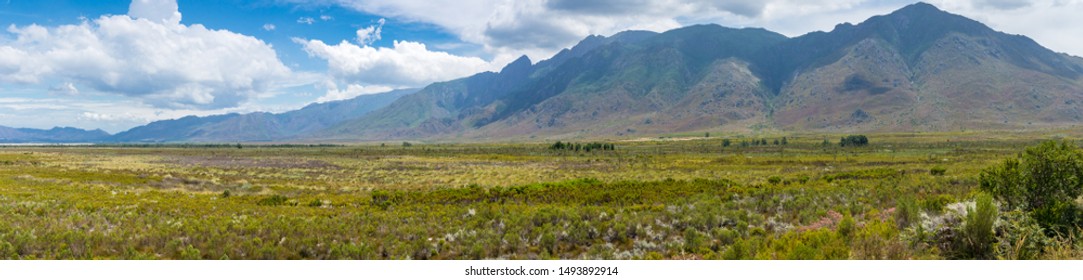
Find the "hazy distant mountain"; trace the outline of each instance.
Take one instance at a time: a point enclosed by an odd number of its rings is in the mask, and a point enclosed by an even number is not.
[[[975,21],[918,2],[885,16],[877,16],[857,25],[841,24],[830,32],[816,32],[792,38],[762,29],[734,29],[711,25],[692,26],[661,33],[637,31],[623,32],[610,37],[592,36],[549,59],[532,65],[525,56],[496,73],[488,72],[453,81],[434,84],[370,114],[306,136],[313,140],[360,140],[438,138],[471,139],[508,139],[532,137],[597,137],[713,130],[747,130],[756,126],[789,130],[869,131],[933,131],[996,128],[1017,128],[1078,123],[1083,115],[1083,59],[1049,51],[1025,36],[1003,34]]]
[[[377,94],[359,96],[353,99],[313,104],[298,110],[277,114],[259,112],[246,114],[232,114],[201,117],[190,116],[173,120],[158,121],[119,133],[107,139],[111,142],[238,142],[283,141],[288,140],[300,134],[321,130],[338,123],[362,116],[372,111],[384,107],[402,96],[418,91],[415,89],[406,89]]]
[[[0,143],[87,143],[100,141],[110,136],[109,134],[101,130],[86,130],[68,127],[58,127],[47,130],[23,128],[13,128],[0,126]]]

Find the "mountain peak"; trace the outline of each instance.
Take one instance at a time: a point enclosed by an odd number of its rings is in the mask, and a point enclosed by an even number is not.
[[[922,13],[939,12],[943,13],[944,12],[935,6],[924,2],[918,2],[906,6],[896,11],[896,13]]]
[[[524,54],[514,61],[505,66],[500,72],[504,74],[513,73],[525,73],[531,68],[532,64],[531,60]]]

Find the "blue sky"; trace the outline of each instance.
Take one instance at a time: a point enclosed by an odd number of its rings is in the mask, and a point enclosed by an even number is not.
[[[497,69],[524,54],[536,62],[572,45],[589,34],[608,35],[628,29],[663,31],[692,24],[715,23],[732,27],[762,27],[791,36],[832,28],[840,22],[859,22],[873,15],[888,13],[913,1],[834,0],[830,1],[770,0],[705,1],[701,0],[259,0],[186,1],[162,0],[108,1],[0,0],[0,126],[46,128],[65,126],[104,130],[113,133],[152,121],[186,116],[259,111],[280,112],[299,108],[311,103],[343,99],[400,88],[416,87]],[[1083,55],[1083,26],[1077,14],[1083,11],[1083,0],[1022,1],[1018,0],[966,0],[962,1],[929,1],[942,9],[976,19],[1005,32],[1026,35],[1056,51]]]

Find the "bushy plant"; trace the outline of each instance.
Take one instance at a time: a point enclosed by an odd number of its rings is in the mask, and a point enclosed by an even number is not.
[[[995,222],[998,216],[998,211],[997,207],[994,203],[992,197],[987,194],[979,194],[975,199],[975,207],[968,209],[962,232],[964,251],[969,257],[983,259],[992,258],[994,237],[993,232]]]
[[[1027,214],[1019,210],[1015,210],[1004,213],[1001,220],[996,229],[997,234],[996,237],[997,241],[994,250],[998,258],[1014,260],[1028,260],[1039,259],[1042,255],[1046,247],[1052,245],[1052,240],[1044,234],[1044,230]]]
[[[1010,209],[1021,209],[1026,212],[1044,228],[1051,230],[1050,234],[1057,232],[1063,233],[1075,227],[1079,220],[1079,211],[1073,201],[1083,193],[1083,154],[1069,142],[1059,142],[1047,141],[1037,146],[1028,148],[1017,158],[1006,159],[1001,164],[983,170],[980,175],[980,186],[982,190],[991,194],[1004,203]]]
[[[941,176],[946,174],[946,168],[939,166],[935,166],[930,169],[930,174],[934,176]]]
[[[904,229],[914,225],[921,226],[920,213],[921,211],[914,199],[910,197],[903,197],[896,202],[895,213],[895,218],[896,224],[899,229]]]

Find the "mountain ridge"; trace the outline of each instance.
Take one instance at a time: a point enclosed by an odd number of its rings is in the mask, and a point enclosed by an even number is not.
[[[433,107],[393,105],[310,136],[311,140],[466,139],[605,137],[713,130],[748,130],[755,126],[797,131],[935,131],[962,129],[1015,129],[1035,125],[1061,125],[1079,121],[1079,102],[1083,102],[1082,59],[1050,51],[1025,36],[1005,34],[976,21],[943,11],[926,3],[916,3],[885,15],[874,16],[858,24],[840,24],[828,32],[812,32],[792,39],[761,28],[734,29],[711,24],[688,26],[660,33],[633,33],[636,40],[621,40],[593,35],[550,59],[538,62],[524,81],[520,72],[511,80],[504,71],[473,76],[423,89],[409,102]],[[493,79],[515,81],[511,87],[445,87],[459,83],[480,84]],[[463,103],[432,102],[436,95],[469,99],[484,96],[487,102]],[[387,115],[401,116],[412,109],[414,119],[399,119],[395,125],[384,126]]]

